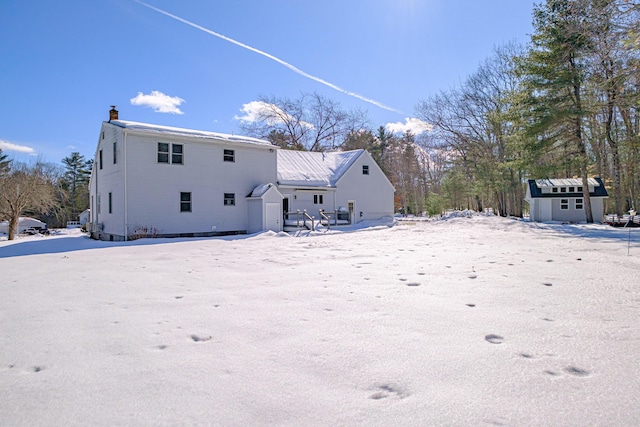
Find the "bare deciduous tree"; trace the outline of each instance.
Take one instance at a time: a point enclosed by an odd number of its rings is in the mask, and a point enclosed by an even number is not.
[[[59,177],[59,167],[39,160],[31,164],[14,163],[8,173],[0,179],[0,217],[5,218],[9,221],[9,240],[14,240],[20,216],[26,213],[44,213],[56,208],[55,185]]]
[[[292,99],[285,97],[262,97],[257,101],[251,102],[251,112],[244,117],[240,118],[239,126],[242,132],[250,136],[266,139],[283,148],[297,150],[320,151],[331,150],[339,148],[351,132],[367,128],[367,118],[365,112],[358,110],[349,111],[343,110],[339,103],[316,93],[307,94],[303,93],[299,99]]]

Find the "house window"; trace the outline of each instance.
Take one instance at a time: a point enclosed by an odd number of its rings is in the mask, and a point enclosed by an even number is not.
[[[583,204],[583,199],[581,198],[576,198],[575,201],[575,209],[578,210],[582,210],[584,209]]]
[[[224,193],[224,206],[235,206],[235,193]]]
[[[114,142],[113,145],[113,164],[116,164],[117,162],[117,142]]]
[[[99,152],[99,169],[103,169],[103,152],[101,149]]]
[[[169,144],[167,143],[160,143],[159,141],[158,145],[157,162],[160,163],[169,163]]]
[[[568,191],[572,193],[575,192],[575,187],[569,187],[569,190]]]
[[[157,159],[157,163],[162,163],[183,164],[183,144],[173,144],[158,142]]]
[[[191,192],[181,192],[180,195],[180,212],[191,212],[192,208],[191,203]]]
[[[321,194],[319,194],[314,195],[314,204],[323,204],[323,195]]]
[[[561,187],[560,190],[561,193],[565,193],[567,192],[567,188],[565,187]]]
[[[112,214],[112,194],[110,191],[108,194],[108,213],[111,214]]]
[[[561,199],[560,204],[560,209],[563,210],[567,210],[569,205],[569,203],[568,199]]]
[[[365,175],[369,175],[369,166],[367,165],[363,165],[362,168],[362,174]]]
[[[228,149],[224,149],[224,151],[223,158],[224,162],[235,162],[235,154],[234,150]]]
[[[557,187],[553,187],[552,190],[553,193],[557,193],[558,192],[558,188]]]
[[[582,186],[578,186],[577,188],[577,192],[583,193],[581,192],[583,192],[583,188]]]
[[[183,145],[181,144],[172,144],[172,163],[175,164],[183,164]]]
[[[97,209],[97,213],[100,214],[101,212],[101,197],[99,193],[97,196],[97,203],[96,205]]]

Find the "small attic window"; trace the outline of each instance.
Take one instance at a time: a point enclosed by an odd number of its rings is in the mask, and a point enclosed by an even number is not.
[[[558,192],[558,188],[557,187],[553,187],[552,190],[553,193],[557,193]]]
[[[572,186],[571,188],[570,186],[568,191],[571,192],[575,192],[575,187]]]
[[[365,175],[369,175],[369,166],[367,165],[363,165],[362,168],[362,174]]]
[[[566,193],[567,191],[567,187],[560,187],[560,192],[562,193]]]
[[[583,193],[581,192],[583,192],[583,188],[582,186],[578,186],[577,188],[577,192]]]
[[[235,154],[234,150],[230,149],[224,149],[223,156],[223,161],[226,162],[235,162]]]

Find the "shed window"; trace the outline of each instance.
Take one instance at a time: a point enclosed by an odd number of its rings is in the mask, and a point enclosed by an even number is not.
[[[314,195],[314,204],[323,204],[323,195],[321,194],[318,194]]]
[[[560,205],[560,209],[563,210],[567,210],[569,205],[569,203],[568,199],[561,199]]]
[[[582,210],[584,209],[583,204],[583,199],[581,198],[576,198],[575,201],[575,209],[578,210]]]
[[[224,193],[224,206],[235,206],[235,193]]]
[[[235,162],[235,151],[230,149],[224,149],[223,158],[224,162]]]
[[[190,212],[192,211],[191,200],[191,192],[180,192],[180,212]]]
[[[363,165],[362,167],[362,171],[363,175],[369,175],[369,166],[367,165]]]

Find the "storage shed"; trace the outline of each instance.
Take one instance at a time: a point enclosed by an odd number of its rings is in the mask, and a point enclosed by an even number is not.
[[[573,222],[585,222],[586,218],[582,180],[577,178],[559,179],[547,179],[528,180],[525,201],[529,203],[530,209],[530,220],[540,222],[550,221]],[[604,200],[608,195],[601,178],[588,178],[589,193],[594,222],[601,222],[604,217]]]

